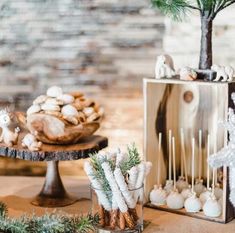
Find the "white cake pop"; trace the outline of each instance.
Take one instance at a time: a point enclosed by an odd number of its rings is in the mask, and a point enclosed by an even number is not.
[[[215,185],[214,194],[217,200],[219,200],[223,195],[223,189],[221,189],[219,184],[218,183]]]
[[[179,209],[183,208],[184,204],[184,200],[183,196],[179,193],[177,189],[172,191],[171,192],[168,196],[166,200],[167,204],[168,207],[172,209]]]
[[[167,206],[172,209],[179,209],[183,208],[184,203],[184,199],[181,194],[180,194],[176,188],[176,174],[175,157],[175,139],[176,138],[172,137],[172,141],[173,157],[173,171],[174,189],[168,196],[166,202],[167,200]]]
[[[169,141],[168,158],[168,180],[166,180],[166,183],[164,189],[167,193],[168,196],[170,193],[174,188],[172,177],[172,130],[169,130]]]
[[[202,180],[196,179],[196,181],[195,185],[194,190],[197,196],[199,197],[201,193],[205,190],[205,186],[203,184],[203,180],[201,179]]]
[[[174,189],[173,183],[173,180],[166,180],[166,183],[164,189],[166,191],[167,195],[171,193],[170,192]]]
[[[211,196],[212,192],[211,188],[210,187],[210,172],[209,163],[207,163],[207,189],[206,187],[202,193],[201,193],[199,198],[202,204],[202,207],[210,196]],[[210,154],[210,136],[208,133],[207,140],[207,159],[209,158]]]
[[[186,199],[189,198],[192,194],[192,192],[191,185],[188,185],[188,187],[183,189],[181,193],[181,194],[185,200]]]
[[[176,183],[176,187],[181,194],[182,190],[188,187],[188,184],[185,180],[183,176],[180,176],[177,182]]]
[[[186,162],[186,156],[184,140],[184,133],[182,127],[181,129],[180,136],[181,152],[181,159],[180,163],[181,167],[181,175],[176,183],[176,186],[179,192],[181,193],[183,189],[189,188],[188,187],[188,178]],[[184,176],[185,174],[185,178]]]
[[[196,213],[200,211],[202,207],[201,203],[198,197],[197,198],[195,191],[190,197],[185,200],[184,205],[185,209],[187,212]]]
[[[205,189],[205,191],[201,193],[199,198],[203,206],[207,200],[211,195],[212,193],[211,188],[207,189]]]
[[[158,206],[165,205],[166,203],[166,199],[167,195],[165,190],[164,189],[163,190],[161,184],[160,186],[154,185],[154,189],[150,192],[150,198],[151,204]]]
[[[201,207],[201,203],[199,199],[199,197],[198,199],[194,190],[194,178],[195,160],[195,140],[193,137],[192,142],[192,169],[192,195],[184,201],[184,206],[187,212],[190,212],[195,213],[200,211]]]
[[[222,211],[221,206],[218,201],[217,201],[215,196],[212,194],[208,200],[207,198],[207,200],[203,207],[203,211],[206,216],[211,217],[218,217],[220,216]]]

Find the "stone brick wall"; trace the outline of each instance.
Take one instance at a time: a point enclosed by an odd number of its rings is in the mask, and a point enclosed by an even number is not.
[[[141,152],[142,140],[143,107],[142,102],[142,77],[153,76],[156,55],[162,53],[162,40],[164,32],[164,17],[150,8],[149,0],[20,0],[0,0],[0,106],[6,102],[11,102],[13,107],[22,110],[31,104],[32,98],[40,93],[45,93],[46,88],[51,85],[61,85],[65,90],[79,89],[89,95],[93,95],[105,107],[106,117],[98,133],[108,137],[110,148],[121,147],[125,148],[127,144],[135,141]],[[0,174],[25,175],[42,175],[45,171],[44,163],[32,163],[19,160],[15,161],[11,159],[0,159]],[[82,161],[62,162],[60,168],[62,174],[73,175],[82,175]]]
[[[161,52],[163,29],[164,31],[163,17],[151,9],[148,0],[28,0],[1,0],[0,5],[0,93],[5,96],[9,93],[22,93],[18,101],[27,94],[27,100],[33,97],[28,93],[33,91],[34,95],[44,91],[48,86],[56,84],[61,85],[66,89],[80,88],[89,92],[98,88],[106,89],[112,85],[116,85],[121,88],[128,88],[131,82],[132,87],[140,88],[142,76],[152,76],[156,54]],[[23,108],[23,103],[18,105]]]

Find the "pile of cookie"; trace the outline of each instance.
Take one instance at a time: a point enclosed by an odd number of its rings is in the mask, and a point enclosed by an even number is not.
[[[52,86],[47,90],[46,95],[40,95],[33,101],[33,105],[28,108],[27,112],[27,116],[38,113],[43,114],[51,115],[56,117],[62,120],[68,124],[76,125],[98,121],[103,117],[104,113],[103,108],[99,106],[96,102],[90,99],[86,99],[83,93],[79,92],[76,92],[68,94],[64,93],[61,87],[56,86]]]

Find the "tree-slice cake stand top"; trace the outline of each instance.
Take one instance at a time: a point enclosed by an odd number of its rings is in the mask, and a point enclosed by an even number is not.
[[[77,201],[77,198],[72,196],[67,193],[63,185],[60,175],[59,171],[58,166],[59,161],[77,160],[89,157],[89,153],[94,153],[108,146],[108,139],[105,137],[94,135],[81,139],[78,144],[64,145],[55,145],[43,144],[40,151],[31,151],[22,147],[21,140],[25,135],[24,133],[20,133],[18,141],[18,144],[11,147],[7,147],[4,143],[0,143],[0,155],[7,157],[33,161],[47,161],[47,170],[45,180],[45,182],[41,191],[31,202],[33,205],[45,207],[59,207],[66,206],[72,204]]]

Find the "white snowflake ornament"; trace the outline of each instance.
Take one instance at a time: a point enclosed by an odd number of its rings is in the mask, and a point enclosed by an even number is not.
[[[218,168],[224,166],[228,166],[230,169],[229,175],[230,193],[230,199],[231,203],[235,206],[235,114],[233,109],[229,108],[228,113],[228,117],[227,122],[223,123],[223,125],[228,132],[229,134],[229,140],[228,145],[223,148],[218,152],[214,154],[209,157],[208,161],[211,167],[216,168]],[[232,93],[231,98],[233,102],[235,106],[235,93]]]

